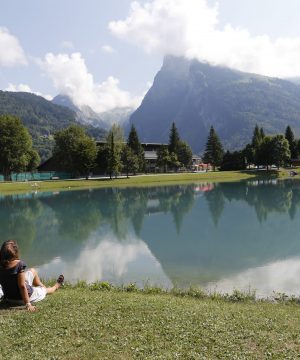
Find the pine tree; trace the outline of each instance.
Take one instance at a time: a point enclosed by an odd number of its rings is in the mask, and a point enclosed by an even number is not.
[[[285,132],[285,137],[289,144],[289,146],[292,160],[297,158],[297,144],[295,140],[294,134],[290,126],[288,125]]]
[[[139,169],[139,164],[137,155],[135,155],[133,151],[129,146],[130,145],[126,145],[123,149],[121,156],[122,164],[123,168],[125,171],[127,175],[127,179],[129,177],[129,173],[131,172],[135,174]]]
[[[223,149],[222,145],[219,138],[214,129],[211,125],[210,131],[207,142],[205,152],[203,157],[203,161],[212,165],[214,169],[221,164],[223,157],[224,152]]]
[[[265,137],[265,135],[263,129],[264,128],[259,128],[257,124],[256,125],[253,133],[251,145],[253,149],[254,159],[253,159],[256,166],[261,165],[263,164],[259,164],[259,159],[260,147]]]
[[[138,160],[138,171],[144,171],[145,165],[144,149],[143,148],[139,140],[137,132],[133,124],[132,126],[128,137],[127,144],[131,150],[132,150],[134,155],[136,155],[136,156]]]
[[[174,122],[173,122],[170,130],[169,143],[168,147],[169,153],[174,153],[177,155],[180,142],[180,138],[178,132],[178,131]]]
[[[116,147],[116,145],[114,139],[114,134],[113,131],[110,135],[109,139],[108,148],[108,156],[107,169],[110,176],[110,179],[112,179],[113,174],[115,174],[115,177],[119,171],[120,163],[120,158],[119,160],[120,155],[117,150]]]
[[[119,125],[113,124],[111,128],[106,137],[106,142],[107,142],[106,146],[107,162],[107,170],[110,175],[110,178],[112,178],[113,173],[117,176],[121,169],[121,154],[124,147],[124,142],[123,129]]]
[[[262,141],[264,136],[265,136],[264,133],[262,135],[263,129],[261,128],[260,130],[257,124],[256,125],[253,133],[252,140],[252,145],[255,150],[258,149]]]

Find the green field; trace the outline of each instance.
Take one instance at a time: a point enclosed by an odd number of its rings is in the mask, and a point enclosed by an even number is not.
[[[128,178],[124,177],[111,180],[109,179],[71,180],[38,181],[28,182],[0,183],[0,194],[19,193],[40,190],[38,191],[57,190],[69,190],[89,188],[109,187],[146,186],[150,186],[165,185],[175,183],[210,182],[237,181],[249,179],[276,177],[283,178],[289,175],[287,170],[275,171],[251,171],[233,171],[198,173],[184,173],[166,174],[152,175],[132,176]]]
[[[299,359],[300,349],[300,308],[297,304],[285,303],[255,302],[247,299],[235,302],[240,297],[221,298],[212,296],[204,297],[191,294],[185,296],[162,292],[155,293],[138,291],[102,290],[84,287],[67,288],[60,290],[37,305],[38,310],[35,314],[22,310],[0,309],[0,358],[4,360],[22,359],[164,359]]]

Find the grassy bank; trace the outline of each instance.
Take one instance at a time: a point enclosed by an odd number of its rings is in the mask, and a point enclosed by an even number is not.
[[[249,179],[276,177],[285,178],[289,172],[283,170],[278,172],[274,171],[267,172],[265,171],[228,171],[220,172],[194,173],[161,174],[157,175],[134,176],[127,178],[119,178],[111,180],[107,179],[73,180],[62,180],[35,182],[0,183],[0,194],[6,194],[19,193],[38,190],[41,191],[48,191],[71,190],[89,188],[112,187],[141,186],[148,186],[165,185],[175,183],[210,182],[239,181]]]
[[[0,359],[157,359],[293,359],[299,358],[300,348],[300,308],[298,304],[287,303],[254,302],[236,297],[227,298],[198,296],[191,294],[186,296],[161,292],[157,293],[113,290],[107,291],[93,287],[85,288],[77,287],[62,289],[39,304],[37,312],[32,314],[24,310],[0,309]]]

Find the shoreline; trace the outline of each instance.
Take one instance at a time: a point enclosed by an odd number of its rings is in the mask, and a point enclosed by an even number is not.
[[[230,292],[210,291],[197,286],[192,286],[184,288],[174,286],[171,288],[166,288],[159,286],[146,285],[142,287],[137,286],[136,283],[131,283],[119,285],[115,285],[106,281],[99,281],[91,283],[79,280],[75,284],[66,281],[61,289],[73,292],[72,291],[78,290],[117,293],[131,293],[147,295],[163,295],[201,300],[222,301],[233,303],[252,303],[287,304],[296,304],[300,305],[300,295],[293,294],[289,295],[283,292],[273,290],[273,295],[269,296],[257,296],[256,290],[249,290],[245,291],[237,289],[234,289]],[[47,286],[53,286],[56,280],[53,279],[49,280],[43,280],[43,283]],[[1,303],[4,299],[0,297],[0,311],[1,309]]]
[[[196,173],[179,173],[152,175],[138,175],[129,177],[125,177],[113,179],[91,179],[87,180],[81,179],[41,181],[19,182],[6,182],[0,183],[0,195],[5,195],[41,191],[62,191],[90,189],[113,187],[120,187],[163,186],[175,184],[184,184],[204,182],[216,183],[221,182],[231,182],[247,180],[278,179],[286,179],[290,178],[286,169],[282,170],[260,171],[255,170],[214,172]],[[299,178],[298,175],[293,178]]]
[[[264,296],[257,294],[257,290],[248,290],[232,289],[232,291],[223,292],[215,290],[213,291],[202,288],[198,286],[181,287],[175,286],[169,288],[165,288],[161,286],[149,285],[147,283],[142,287],[136,285],[136,283],[132,282],[120,285],[115,285],[107,281],[99,281],[88,283],[83,280],[79,280],[75,283],[65,282],[64,289],[72,290],[83,289],[90,291],[109,291],[117,293],[136,293],[141,294],[164,295],[179,297],[184,297],[198,299],[202,299],[231,302],[233,303],[238,302],[246,302],[259,303],[263,302],[268,303],[300,304],[300,295],[293,294],[289,295],[283,292],[278,291],[274,289],[271,296]],[[47,286],[51,286],[55,283],[54,279],[44,281]]]

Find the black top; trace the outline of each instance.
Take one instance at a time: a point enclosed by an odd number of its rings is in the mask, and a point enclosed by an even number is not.
[[[20,260],[15,267],[9,268],[5,268],[0,265],[0,284],[2,287],[3,292],[5,298],[10,299],[18,300],[22,300],[22,297],[19,289],[18,282],[18,274],[25,271],[25,268],[28,266],[21,260]],[[33,291],[32,287],[28,284],[26,282],[26,285],[29,297],[31,296]]]

